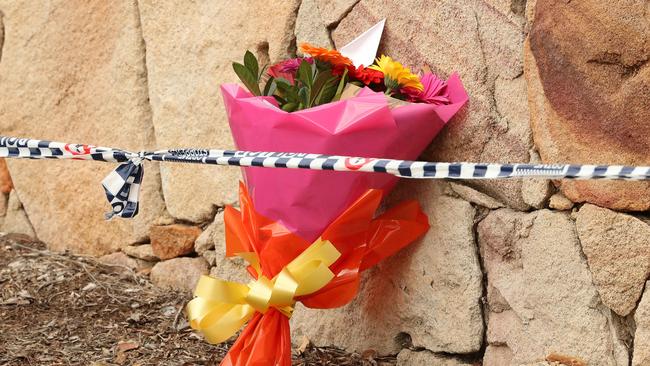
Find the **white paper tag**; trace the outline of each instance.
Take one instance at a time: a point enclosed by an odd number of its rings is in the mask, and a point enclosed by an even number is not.
[[[352,41],[338,50],[342,53],[341,54],[351,59],[356,67],[361,65],[368,66],[374,62],[385,24],[386,19],[382,19],[382,20],[360,35]]]

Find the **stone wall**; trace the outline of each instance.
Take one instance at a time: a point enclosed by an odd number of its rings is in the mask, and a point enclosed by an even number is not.
[[[426,64],[444,77],[458,70],[470,94],[470,103],[433,142],[423,159],[450,161],[548,162],[650,164],[650,67],[650,10],[647,1],[578,1],[528,0],[440,1],[322,0],[214,2],[94,1],[43,1],[0,0],[0,134],[106,145],[135,150],[178,147],[233,147],[217,85],[236,80],[229,64],[249,49],[270,63],[296,53],[296,44],[306,40],[322,46],[342,45],[383,17],[388,18],[381,51],[414,66]],[[295,340],[305,336],[317,344],[396,355],[400,365],[442,364],[447,365],[541,365],[560,360],[597,365],[650,365],[650,295],[644,292],[650,271],[650,184],[641,182],[519,180],[468,182],[402,182],[388,201],[417,197],[431,218],[432,229],[421,241],[371,270],[364,280],[360,297],[344,308],[324,312],[297,308],[292,323]],[[147,164],[141,212],[136,220],[102,220],[108,208],[99,182],[114,166],[89,162],[11,160],[0,163],[0,230],[38,237],[51,248],[103,256],[101,260],[148,273],[158,285],[190,290],[199,274],[208,273],[232,279],[246,279],[241,263],[223,260],[222,206],[235,202],[239,171],[228,168]]]

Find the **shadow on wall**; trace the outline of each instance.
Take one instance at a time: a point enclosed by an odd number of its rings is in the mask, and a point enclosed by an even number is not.
[[[1,10],[0,13],[0,63],[2,60],[2,53],[4,41],[4,26],[3,19],[4,15]]]

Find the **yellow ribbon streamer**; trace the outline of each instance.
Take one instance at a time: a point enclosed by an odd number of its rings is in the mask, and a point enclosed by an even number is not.
[[[318,239],[280,271],[272,280],[262,275],[258,255],[252,252],[236,254],[249,262],[258,274],[258,279],[246,285],[205,276],[201,277],[195,290],[195,298],[188,303],[187,311],[191,327],[202,332],[208,342],[215,344],[223,342],[232,336],[252,318],[255,312],[265,313],[272,306],[288,317],[291,316],[295,302],[295,297],[311,294],[321,289],[334,278],[334,274],[329,268],[341,255],[329,241]]]

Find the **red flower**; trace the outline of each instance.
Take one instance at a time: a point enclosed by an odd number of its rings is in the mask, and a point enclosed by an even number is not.
[[[350,66],[342,64],[338,64],[333,66],[331,71],[333,75],[338,76],[344,75],[343,74],[346,69],[348,70],[348,76],[350,73],[352,69],[353,71],[354,67],[352,66]]]
[[[283,78],[287,80],[292,84],[293,84],[294,80],[294,76],[295,72],[291,72],[283,71],[283,66],[280,64],[276,64],[268,68],[267,73],[268,75],[273,77],[277,79],[278,78]]]
[[[295,58],[293,59],[288,59],[277,63],[273,65],[267,70],[267,74],[275,78],[283,78],[287,80],[293,85],[295,74],[303,60],[311,64],[314,62],[312,58]]]
[[[383,83],[384,75],[381,71],[374,70],[369,68],[367,68],[362,65],[356,68],[354,66],[340,65],[335,65],[331,72],[335,75],[342,75],[345,69],[347,69],[349,78],[354,81],[359,81],[366,85],[375,84],[379,84]]]
[[[383,72],[361,66],[357,67],[359,68],[353,70],[350,74],[352,78],[361,81],[364,85],[377,84],[383,83],[384,76]]]

